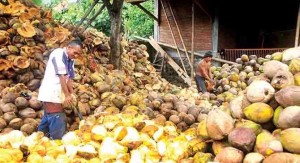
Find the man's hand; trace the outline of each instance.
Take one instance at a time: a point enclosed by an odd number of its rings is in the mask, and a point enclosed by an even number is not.
[[[64,101],[64,105],[70,107],[73,105],[73,99],[71,95],[70,95],[66,97]]]
[[[213,79],[209,79],[209,82],[214,85],[215,83],[215,82]]]

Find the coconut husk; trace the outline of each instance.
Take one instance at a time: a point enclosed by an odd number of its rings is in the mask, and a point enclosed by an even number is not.
[[[3,59],[0,58],[0,71],[6,71],[12,67],[12,63],[7,60]]]
[[[289,71],[283,71],[281,70],[277,72],[273,78],[271,82],[271,84],[274,88],[279,89],[281,89],[287,86],[294,85],[294,79],[293,74]]]
[[[26,22],[22,24],[21,27],[17,28],[17,32],[22,36],[26,38],[27,37],[31,37],[35,35],[36,33],[35,28],[28,22]]]

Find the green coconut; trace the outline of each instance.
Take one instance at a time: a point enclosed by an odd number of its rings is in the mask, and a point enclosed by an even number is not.
[[[275,109],[273,117],[273,122],[276,127],[280,127],[279,126],[278,122],[280,113],[284,110],[283,109],[281,106],[279,106]]]
[[[300,128],[288,128],[290,129],[283,130],[280,135],[280,140],[284,148],[285,149],[290,152],[300,154],[300,138],[299,140],[300,134]]]

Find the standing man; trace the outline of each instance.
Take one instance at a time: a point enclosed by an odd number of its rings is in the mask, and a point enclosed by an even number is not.
[[[51,139],[61,139],[65,133],[67,129],[66,116],[63,109],[63,104],[67,106],[71,106],[72,104],[73,83],[74,73],[74,59],[81,55],[82,51],[82,42],[78,40],[74,40],[68,43],[67,47],[55,49],[50,55],[47,63],[45,72],[43,80],[41,85],[39,89],[38,100],[43,102],[44,111],[44,115],[38,127],[38,131],[42,131],[47,136]]]
[[[206,52],[202,60],[198,63],[196,71],[196,75],[195,78],[198,90],[199,91],[200,91],[199,88],[201,88],[202,93],[208,92],[205,84],[205,80],[207,80],[212,85],[214,85],[214,80],[212,78],[212,74],[210,68],[211,67],[212,53],[213,52],[210,51]]]

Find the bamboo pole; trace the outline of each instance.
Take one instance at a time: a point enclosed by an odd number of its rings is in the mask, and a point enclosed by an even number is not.
[[[297,24],[296,30],[295,43],[295,47],[299,46],[299,36],[300,22],[300,3],[299,5],[298,13]]]
[[[76,32],[77,28],[83,23],[86,18],[90,13],[95,6],[98,2],[100,0],[94,0],[91,5],[87,12],[85,14],[81,19],[80,21],[73,30],[72,33],[72,35]]]
[[[104,3],[100,8],[91,19],[88,20],[90,21],[88,21],[86,26],[85,27],[84,29],[85,31],[92,22],[93,21],[95,20],[98,15],[102,13],[102,12],[105,7]]]
[[[194,40],[195,36],[194,38],[195,34],[195,15],[194,11],[195,5],[193,1],[192,3],[192,34],[191,43],[192,41],[191,46],[191,81],[195,80],[194,79]]]
[[[182,44],[185,51],[185,54],[188,60],[190,67],[192,66],[191,61],[187,52],[187,51],[183,38],[178,24],[172,8],[169,0],[167,0],[167,2],[170,7],[170,11],[172,15],[172,16],[174,19],[175,24],[180,38]]]
[[[170,21],[169,22],[168,16],[166,12],[164,4],[163,5],[163,0],[160,0],[163,10],[164,14],[165,14],[168,25],[173,39],[174,43],[176,47],[177,53],[180,59],[183,69],[185,72],[185,73],[187,72],[185,68],[185,66],[181,57],[181,56],[176,40],[171,26]]]

